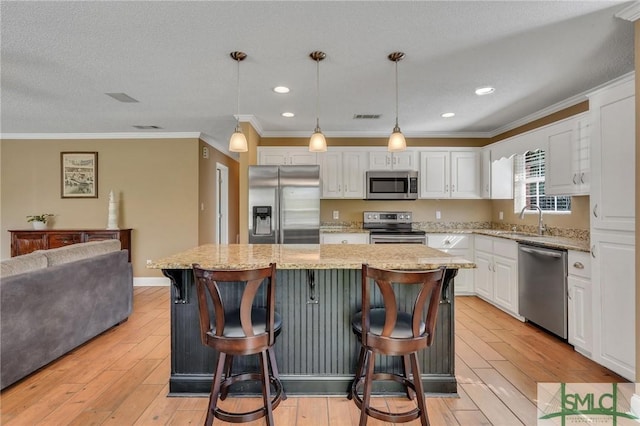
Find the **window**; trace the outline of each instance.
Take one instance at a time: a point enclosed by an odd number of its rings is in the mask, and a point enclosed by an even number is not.
[[[571,212],[571,196],[549,196],[545,195],[545,151],[541,150],[535,151],[528,151],[523,155],[516,155],[514,163],[514,209],[516,213],[520,212],[525,205],[529,209],[537,205],[544,212]]]

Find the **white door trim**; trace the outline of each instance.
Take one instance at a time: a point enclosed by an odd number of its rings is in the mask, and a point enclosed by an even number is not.
[[[219,244],[228,244],[229,240],[228,230],[229,226],[228,193],[228,184],[229,168],[220,163],[216,163],[216,207],[215,211],[216,237],[216,242]]]

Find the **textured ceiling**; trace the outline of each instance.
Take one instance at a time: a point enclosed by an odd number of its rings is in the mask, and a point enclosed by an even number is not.
[[[407,55],[398,65],[400,127],[407,136],[454,135],[490,135],[534,113],[571,98],[633,70],[633,23],[613,17],[630,2],[606,1],[511,1],[507,2],[355,1],[332,1],[68,2],[1,2],[1,133],[77,133],[140,132],[133,125],[157,125],[161,132],[202,132],[216,141],[225,141],[233,131],[236,106],[236,65],[228,53],[240,49],[249,55],[241,65],[240,115],[251,115],[263,136],[309,136],[315,126],[316,90],[316,64],[308,56],[312,50],[324,50],[328,56],[320,65],[320,125],[327,136],[388,136],[395,117],[394,65],[386,56],[399,49]],[[140,103],[119,103],[104,93],[124,92]],[[487,84],[497,87],[493,95],[477,97],[474,88]],[[378,120],[353,120],[353,114],[382,114]],[[276,95],[271,89],[278,84],[292,88],[288,95]],[[439,114],[449,111],[457,113],[453,119],[442,119]],[[297,114],[293,119],[280,117],[285,110]]]

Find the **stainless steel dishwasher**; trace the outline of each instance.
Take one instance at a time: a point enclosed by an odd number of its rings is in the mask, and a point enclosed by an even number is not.
[[[567,324],[567,251],[540,247],[519,242],[518,276],[519,298],[519,314],[529,321],[538,325],[564,339],[568,337]]]

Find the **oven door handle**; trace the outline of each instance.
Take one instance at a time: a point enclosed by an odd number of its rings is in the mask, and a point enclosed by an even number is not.
[[[412,243],[417,242],[421,244],[426,244],[426,236],[416,236],[398,235],[394,236],[392,235],[371,235],[370,239],[371,243]]]

